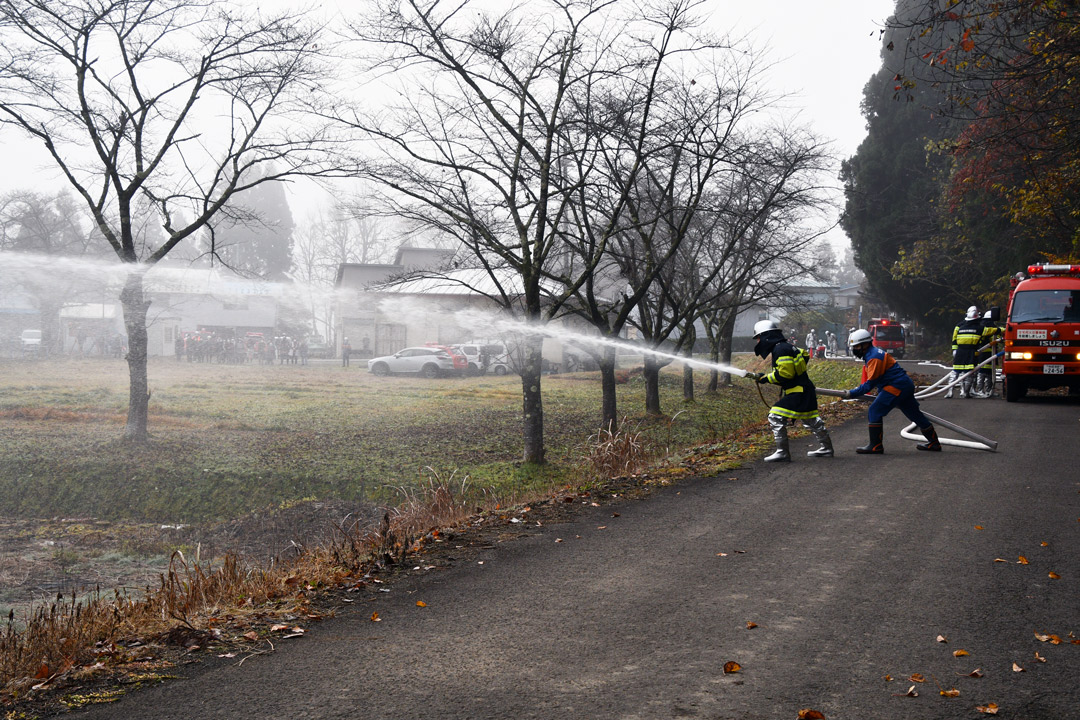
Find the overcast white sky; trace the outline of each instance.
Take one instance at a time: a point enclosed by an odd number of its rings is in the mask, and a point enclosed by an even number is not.
[[[767,46],[776,66],[771,72],[770,90],[786,95],[784,105],[798,110],[798,120],[812,127],[822,139],[833,141],[839,158],[852,156],[865,135],[864,121],[858,109],[864,84],[880,65],[878,31],[894,7],[896,0],[715,0],[713,20],[716,30],[732,30],[734,35],[750,34],[759,48]],[[0,174],[0,192],[28,186],[57,186],[44,169],[45,155],[8,130],[0,135],[7,172]],[[330,198],[317,190],[298,187],[290,199],[295,220],[299,223],[323,201]],[[301,0],[248,0],[278,7],[286,4],[309,5]],[[847,238],[837,229],[828,236],[837,249],[847,244]],[[339,0],[338,7],[348,7],[353,4]]]

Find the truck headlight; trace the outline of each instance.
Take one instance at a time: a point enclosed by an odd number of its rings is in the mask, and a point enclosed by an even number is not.
[[[1028,352],[1009,352],[1009,359],[1014,360],[1032,360],[1032,353]]]

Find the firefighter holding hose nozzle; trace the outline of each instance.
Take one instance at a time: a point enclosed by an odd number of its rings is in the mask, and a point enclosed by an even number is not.
[[[819,448],[806,452],[809,457],[832,457],[834,453],[832,442],[828,431],[818,412],[816,389],[806,372],[808,353],[794,346],[785,339],[782,331],[770,320],[761,320],[754,326],[755,354],[762,358],[771,357],[773,371],[768,373],[747,373],[747,377],[762,383],[778,384],[782,390],[782,396],[770,410],[768,420],[775,442],[776,450],[764,459],[765,462],[786,462],[791,460],[787,430],[787,422],[801,421],[814,435],[819,444]]]
[[[918,426],[928,442],[917,446],[917,450],[941,452],[941,444],[933,425],[921,410],[915,395],[915,384],[891,355],[872,345],[872,338],[868,331],[859,329],[853,332],[847,340],[853,356],[863,359],[864,365],[861,377],[862,383],[856,388],[844,392],[843,397],[848,399],[860,396],[875,388],[879,390],[868,411],[869,444],[855,449],[858,454],[883,454],[883,418],[894,408],[899,408],[906,417]]]

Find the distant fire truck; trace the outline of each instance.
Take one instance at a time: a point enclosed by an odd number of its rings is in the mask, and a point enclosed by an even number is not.
[[[1027,268],[1027,276],[1020,272],[1010,280],[1011,287],[1004,334],[1005,348],[1003,360],[1004,393],[1007,401],[1014,402],[1023,397],[1029,389],[1043,390],[1067,385],[1071,394],[1080,393],[1080,265],[1032,265]]]
[[[906,340],[904,327],[895,321],[888,318],[872,318],[867,325],[867,329],[871,336],[873,345],[898,358],[903,358],[906,345]]]

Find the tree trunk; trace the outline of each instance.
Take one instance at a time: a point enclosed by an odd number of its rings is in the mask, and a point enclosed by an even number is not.
[[[645,383],[646,393],[645,398],[646,414],[657,416],[661,414],[659,387],[659,374],[663,365],[655,359],[648,355],[645,356],[643,372]]]
[[[708,394],[714,394],[718,392],[720,371],[716,368],[710,369],[709,380],[707,390]],[[719,364],[719,348],[717,338],[710,338],[710,361],[714,364]]]
[[[125,325],[128,337],[129,395],[129,408],[124,438],[131,441],[143,442],[148,438],[147,427],[149,394],[148,390],[147,351],[148,342],[146,317],[150,304],[144,297],[143,276],[141,272],[131,271],[128,276],[120,296],[123,307]]]
[[[694,390],[694,373],[693,368],[687,364],[683,368],[683,397],[685,402],[693,402],[695,399]],[[692,357],[692,349],[687,351],[687,356]]]
[[[734,310],[726,314],[726,315],[717,335],[716,357],[715,363],[731,366],[733,335],[738,312]],[[732,385],[731,374],[724,372],[719,374],[718,384],[726,387]]]
[[[543,410],[541,393],[542,349],[543,337],[530,335],[525,339],[524,358],[522,373],[523,403],[523,434],[524,446],[523,461],[527,463],[541,464],[545,462],[545,456],[543,433]]]
[[[617,429],[618,424],[615,374],[616,364],[616,348],[606,348],[598,362],[600,370],[602,393],[602,411],[601,428],[614,433]]]

